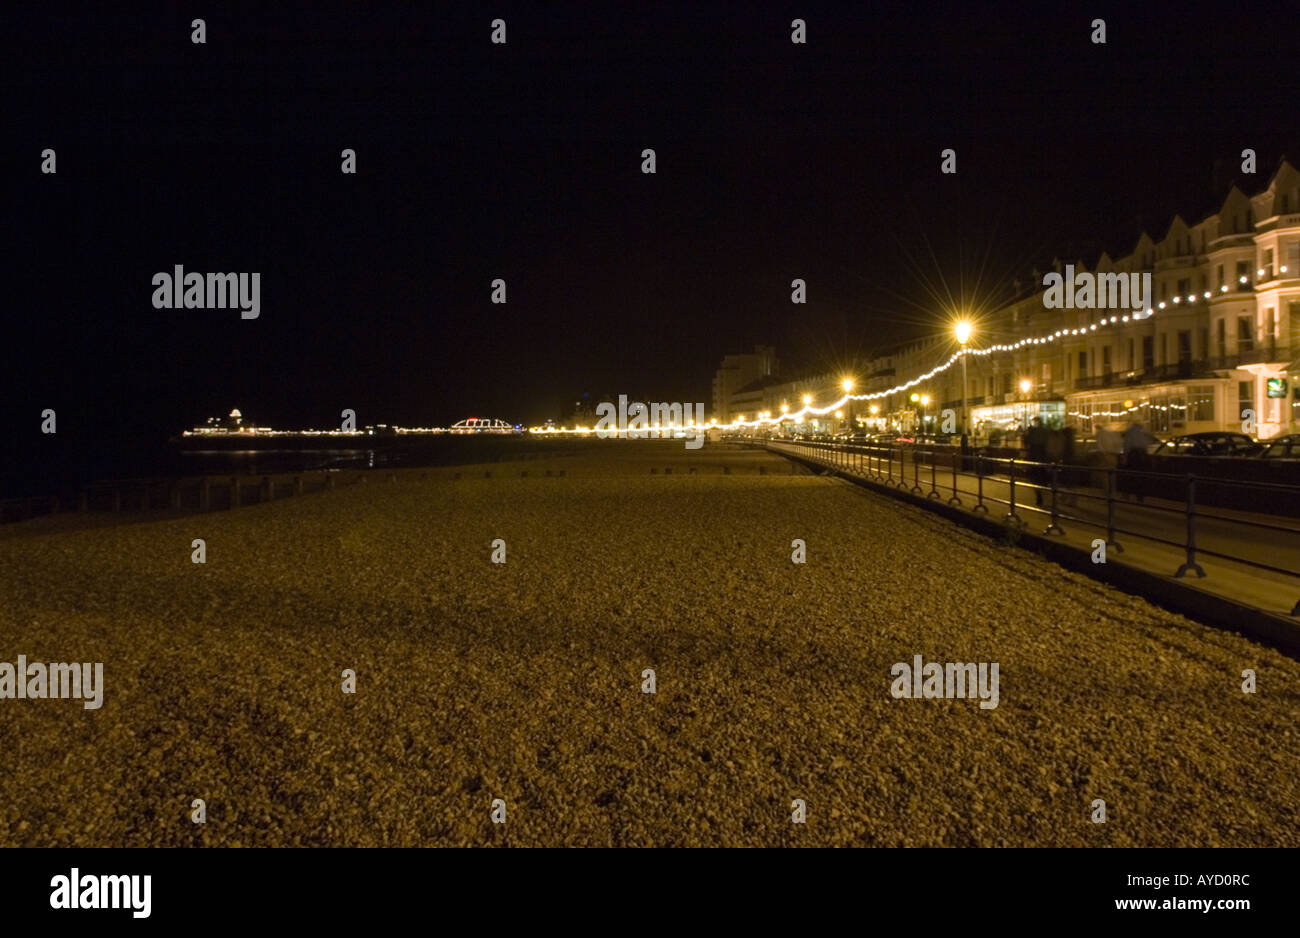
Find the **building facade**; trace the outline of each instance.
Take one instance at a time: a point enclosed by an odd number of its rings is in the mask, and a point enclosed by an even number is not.
[[[1092,268],[1074,261],[1072,273],[1115,283],[1121,276],[1150,274],[1151,295],[1140,310],[1121,303],[1099,308],[1053,308],[1039,277],[1031,292],[996,310],[975,316],[976,333],[971,345],[982,353],[968,355],[963,395],[961,362],[926,377],[959,350],[955,337],[936,337],[882,352],[867,367],[857,390],[876,393],[917,382],[878,399],[880,427],[911,429],[922,415],[912,393],[927,397],[935,420],[947,408],[959,419],[964,400],[977,436],[992,430],[1017,431],[1035,417],[1072,426],[1085,437],[1106,426],[1138,421],[1162,436],[1210,430],[1244,431],[1264,439],[1300,430],[1300,398],[1295,387],[1300,355],[1300,171],[1284,161],[1263,191],[1249,197],[1234,186],[1218,211],[1191,225],[1177,216],[1158,241],[1143,233],[1129,255],[1113,259],[1104,253]],[[1030,339],[1014,351],[986,353],[991,346],[1015,344]],[[1071,269],[1058,262],[1057,274]]]
[[[773,377],[777,374],[778,364],[773,346],[756,346],[754,353],[725,356],[713,379],[712,388],[713,416],[721,423],[728,423],[734,419],[734,414],[745,412],[731,404],[734,395],[761,379]]]

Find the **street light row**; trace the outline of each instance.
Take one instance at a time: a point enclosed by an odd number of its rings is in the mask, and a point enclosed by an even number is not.
[[[1023,339],[1011,345],[997,345],[982,349],[971,350],[968,345],[975,332],[974,323],[962,317],[953,324],[953,334],[961,348],[948,361],[929,372],[903,384],[883,391],[854,395],[855,380],[851,377],[844,377],[840,383],[845,395],[834,403],[822,408],[814,407],[812,394],[802,394],[803,409],[791,414],[788,404],[782,402],[779,416],[773,417],[770,411],[758,412],[754,420],[746,420],[742,413],[729,423],[720,425],[715,417],[707,424],[691,423],[682,425],[681,430],[725,430],[764,425],[777,425],[788,419],[800,425],[806,415],[824,416],[833,412],[837,419],[844,419],[843,406],[855,401],[877,399],[906,390],[931,378],[945,370],[961,358],[963,367],[962,408],[962,433],[967,433],[967,399],[966,357],[971,354],[986,355],[996,351],[1013,351],[1026,345],[1045,344],[1068,334],[1076,334],[1087,330],[1059,330],[1051,335]],[[913,392],[909,399],[925,408],[932,401],[928,394]],[[555,433],[593,432],[581,427],[573,430],[558,428],[536,429],[532,432]],[[1021,394],[1028,394],[1034,385],[1030,379],[1023,378],[1018,382]],[[873,417],[879,414],[879,406],[873,403],[869,409]]]

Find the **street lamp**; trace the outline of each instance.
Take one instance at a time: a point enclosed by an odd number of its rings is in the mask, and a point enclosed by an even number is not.
[[[1019,388],[1021,392],[1022,400],[1021,431],[1024,432],[1027,421],[1027,399],[1033,385],[1031,380],[1027,378],[1022,378],[1019,382]]]
[[[926,429],[926,415],[925,411],[930,402],[930,398],[928,394],[920,394],[921,414],[921,430],[923,434]]]
[[[963,319],[957,321],[954,327],[955,336],[961,347],[963,384],[962,389],[962,422],[961,435],[964,443],[968,434],[968,391],[966,346],[973,333],[973,325],[969,320]]]
[[[849,377],[845,377],[842,381],[842,387],[846,395],[850,395],[853,389],[855,383],[853,378]],[[850,398],[849,403],[849,416],[850,430],[852,430],[853,416],[853,402]]]
[[[805,394],[802,396],[802,400],[805,406],[811,405],[813,399],[811,394]]]

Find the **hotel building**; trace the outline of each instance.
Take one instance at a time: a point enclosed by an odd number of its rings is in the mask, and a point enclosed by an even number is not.
[[[971,348],[1014,344],[1027,337],[1040,339],[1012,351],[968,355],[966,400],[977,436],[993,428],[1017,429],[1036,416],[1073,426],[1085,438],[1101,427],[1138,421],[1157,434],[1172,435],[1212,430],[1249,431],[1262,439],[1300,430],[1300,398],[1295,387],[1300,355],[1300,172],[1285,160],[1262,191],[1251,197],[1234,187],[1216,212],[1191,225],[1176,216],[1159,241],[1144,233],[1129,254],[1115,259],[1104,253],[1092,268],[1074,261],[1075,274],[1151,274],[1152,294],[1146,309],[1062,309],[1045,307],[1041,276],[1030,293],[990,313],[971,313],[977,327]],[[861,391],[880,391],[911,381],[942,365],[960,346],[947,335],[887,350],[872,362]],[[912,390],[928,394],[934,415],[948,408],[961,415],[963,370],[959,361],[911,389],[886,396],[880,413],[899,429],[914,426],[918,406],[909,400]]]

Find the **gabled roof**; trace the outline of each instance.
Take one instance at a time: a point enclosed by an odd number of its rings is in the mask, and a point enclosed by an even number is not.
[[[1296,175],[1297,171],[1284,154],[1280,160],[1278,165],[1265,187],[1266,191],[1271,190],[1275,191],[1278,179],[1284,175]]]

